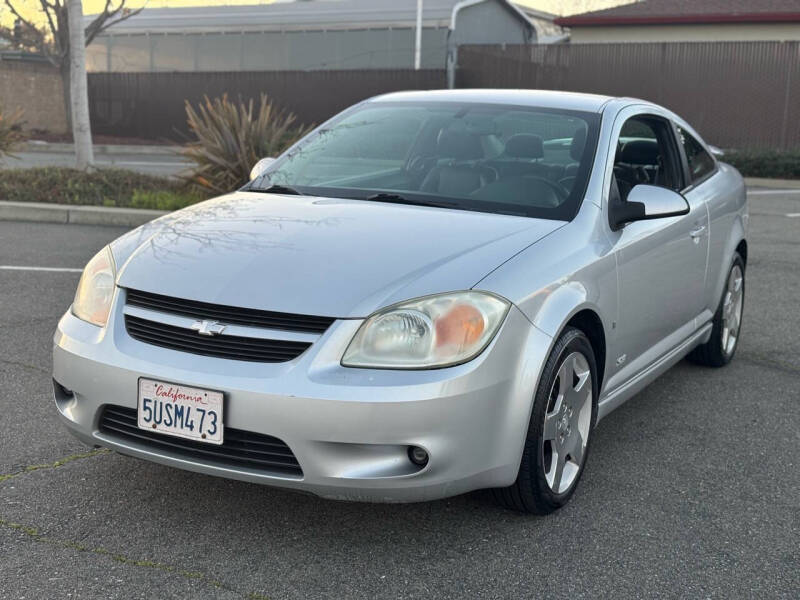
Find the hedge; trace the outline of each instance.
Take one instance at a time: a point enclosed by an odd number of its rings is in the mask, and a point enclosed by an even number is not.
[[[737,168],[744,177],[776,178],[781,179],[800,179],[800,150],[785,151],[763,150],[732,150],[726,151],[721,160],[730,164]]]
[[[138,173],[122,169],[99,169],[89,173],[73,169],[56,167],[25,169],[0,169],[0,200],[23,202],[41,202],[76,205],[90,205],[120,207],[149,208],[165,210],[174,210],[206,199],[207,195],[182,182],[166,178]]]

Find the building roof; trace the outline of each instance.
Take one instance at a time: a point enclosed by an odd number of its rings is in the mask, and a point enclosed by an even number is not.
[[[800,0],[645,0],[634,3],[555,19],[555,23],[565,27],[616,25],[696,24],[723,23],[747,23],[800,22]]]
[[[276,2],[264,5],[210,6],[171,8],[147,8],[139,14],[116,24],[107,31],[111,34],[119,34],[214,31],[283,30],[362,29],[368,27],[413,27],[416,21],[416,0],[307,0],[288,2]],[[423,22],[425,26],[447,27],[450,23],[454,7],[459,4],[459,0],[425,0],[423,7]],[[532,24],[523,12],[508,0],[497,0],[532,28]]]

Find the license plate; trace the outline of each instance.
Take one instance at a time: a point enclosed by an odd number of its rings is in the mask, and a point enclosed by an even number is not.
[[[223,443],[223,394],[220,392],[153,380],[140,378],[138,393],[138,427],[150,431],[154,431],[168,435],[218,445]]]

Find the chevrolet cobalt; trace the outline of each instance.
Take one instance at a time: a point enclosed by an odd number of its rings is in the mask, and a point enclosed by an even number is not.
[[[327,498],[387,502],[424,501],[491,487],[502,505],[542,515],[563,506],[572,497],[586,463],[595,424],[684,357],[710,367],[723,367],[733,358],[741,335],[748,220],[744,183],[737,170],[719,160],[688,122],[660,106],[636,99],[541,91],[459,90],[388,94],[358,104],[326,122],[276,158],[260,161],[242,190],[170,214],[123,235],[88,261],[71,307],[60,320],[54,340],[54,392],[57,411],[66,427],[81,440],[132,456],[191,471],[311,492]]]

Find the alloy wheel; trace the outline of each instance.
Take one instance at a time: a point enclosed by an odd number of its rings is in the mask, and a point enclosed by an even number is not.
[[[542,451],[545,476],[548,485],[554,493],[561,494],[567,491],[576,480],[582,466],[590,431],[592,412],[592,382],[591,371],[586,357],[581,352],[572,352],[561,363],[551,389],[548,405],[544,420]]]
[[[739,265],[735,264],[731,270],[728,280],[723,303],[722,314],[722,330],[721,339],[722,351],[726,356],[730,356],[733,352],[736,346],[739,336],[743,306],[743,271]]]

